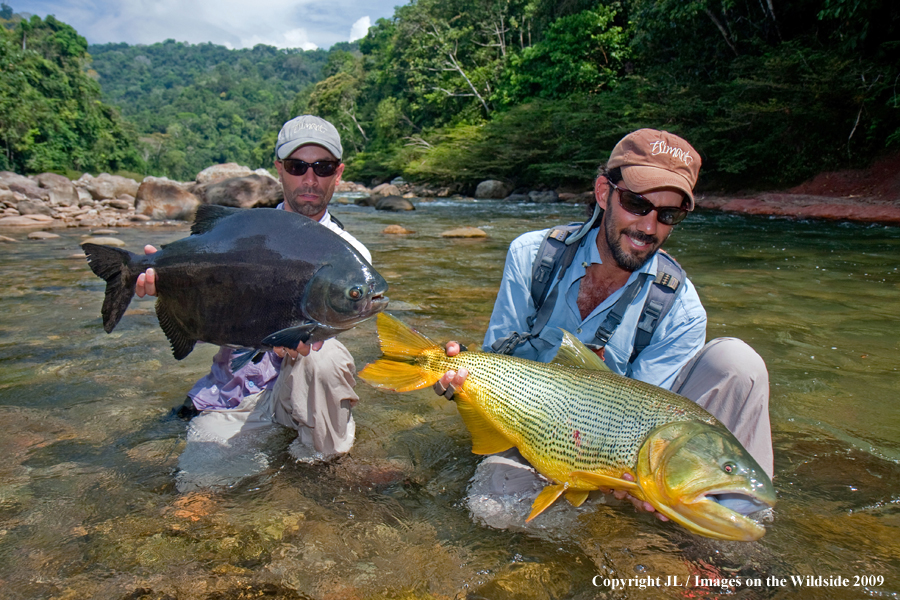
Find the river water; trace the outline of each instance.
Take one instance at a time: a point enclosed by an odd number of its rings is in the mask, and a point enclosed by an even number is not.
[[[697,286],[709,315],[709,337],[736,336],[755,346],[770,368],[778,501],[765,537],[755,543],[718,542],[692,536],[673,523],[663,524],[619,501],[594,498],[578,510],[561,503],[529,526],[496,530],[475,519],[463,499],[478,460],[454,405],[427,391],[395,395],[358,383],[357,442],[351,454],[330,465],[297,464],[287,453],[290,431],[272,442],[269,469],[227,489],[178,494],[173,477],[187,425],[170,414],[191,384],[207,370],[214,348],[199,347],[182,362],[173,359],[149,299],[135,300],[114,333],[104,334],[99,315],[104,285],[77,255],[85,230],[62,230],[60,239],[0,244],[0,598],[229,598],[400,599],[701,598],[896,598],[900,593],[900,373],[900,228],[782,220],[700,212],[682,224],[667,244]],[[374,264],[390,283],[391,312],[437,341],[456,339],[478,347],[489,317],[508,243],[519,233],[581,218],[576,207],[443,200],[418,203],[416,212],[386,213],[341,204],[332,210],[372,252]],[[123,229],[116,234],[133,252],[185,236],[186,225]],[[373,321],[341,336],[361,367],[379,355]],[[439,233],[464,224],[486,230],[487,239],[450,239]],[[397,223],[416,231],[408,236],[383,235],[384,226]]]

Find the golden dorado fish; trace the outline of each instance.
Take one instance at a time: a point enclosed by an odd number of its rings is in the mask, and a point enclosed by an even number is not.
[[[620,489],[653,505],[656,510],[694,533],[718,539],[752,541],[764,536],[765,527],[726,505],[742,504],[750,512],[774,505],[775,493],[770,478],[722,423],[692,401],[661,388],[611,373],[594,353],[567,332],[555,361],[548,364],[502,355],[468,350],[449,358],[442,347],[383,312],[377,322],[383,357],[363,368],[359,377],[377,387],[402,392],[430,387],[448,370],[468,369],[469,376],[453,398],[471,435],[474,454],[494,454],[514,447],[550,482],[535,499],[528,522],[564,495],[576,507],[595,489]],[[622,478],[627,473],[634,477],[634,482]]]

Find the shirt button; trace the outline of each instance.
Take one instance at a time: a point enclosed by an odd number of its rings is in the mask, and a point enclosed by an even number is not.
[[[576,331],[576,333],[580,334],[581,332],[582,334],[582,329],[580,328],[579,327]]]

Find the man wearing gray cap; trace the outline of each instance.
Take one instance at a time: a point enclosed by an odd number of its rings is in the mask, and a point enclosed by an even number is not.
[[[228,485],[267,467],[263,446],[279,431],[279,424],[297,430],[298,436],[288,449],[296,459],[307,462],[328,458],[349,451],[354,441],[356,427],[350,409],[359,400],[354,391],[355,369],[353,358],[343,345],[334,338],[310,345],[302,343],[296,348],[275,348],[256,363],[250,363],[233,372],[230,367],[232,350],[223,346],[215,356],[210,373],[195,384],[179,414],[192,417],[187,436],[187,445],[179,460],[179,472],[176,477],[179,492],[214,485]],[[371,263],[370,252],[328,212],[327,208],[344,169],[340,136],[332,123],[315,116],[303,114],[285,123],[277,137],[275,165],[283,188],[284,200],[277,208],[307,216],[340,235]],[[137,295],[155,295],[156,274],[150,269],[138,279]]]
[[[592,214],[586,223],[523,234],[510,245],[500,286],[482,349],[545,362],[553,361],[562,341],[562,330],[568,331],[598,353],[611,371],[671,390],[698,403],[727,426],[770,477],[773,473],[773,455],[768,409],[769,390],[766,364],[752,348],[736,338],[719,338],[706,343],[707,316],[695,288],[679,265],[660,249],[676,226],[694,209],[693,189],[699,176],[701,158],[686,140],[665,131],[642,129],[627,135],[616,145],[595,181]],[[535,495],[543,486],[533,468],[515,450],[487,457],[478,468],[469,497],[470,508],[479,515],[478,502],[486,497]],[[446,373],[434,386],[437,393],[450,396],[465,382],[466,371]],[[451,356],[460,350],[453,341],[446,346]],[[652,510],[645,502],[640,507]]]

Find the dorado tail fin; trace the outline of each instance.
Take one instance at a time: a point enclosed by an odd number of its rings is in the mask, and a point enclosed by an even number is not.
[[[377,327],[381,347],[384,357],[366,366],[359,374],[360,378],[374,386],[399,392],[411,391],[433,385],[439,378],[441,374],[429,373],[410,362],[426,351],[440,349],[440,346],[393,317],[383,312],[377,315]]]
[[[82,247],[87,257],[89,265],[92,271],[107,282],[105,296],[101,311],[103,319],[104,330],[109,333],[113,330],[125,312],[133,296],[137,273],[132,276],[131,267],[136,256],[130,252],[118,248],[88,243],[83,243]]]

